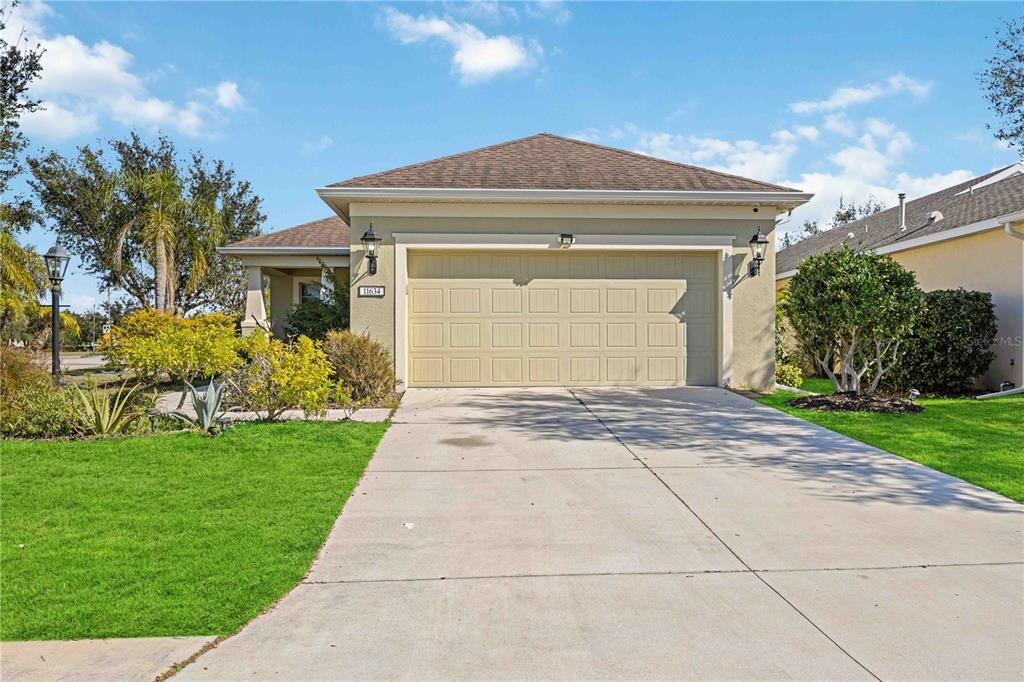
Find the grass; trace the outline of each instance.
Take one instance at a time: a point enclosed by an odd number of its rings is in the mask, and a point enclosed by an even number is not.
[[[251,619],[301,580],[386,429],[386,424],[292,422],[240,425],[213,439],[190,433],[112,440],[72,441],[16,441],[3,443],[0,476],[3,521],[0,538],[3,580],[0,639],[52,639],[229,634]]]
[[[981,401],[972,399],[922,399],[918,401],[925,407],[924,412],[908,415],[861,413],[821,412],[790,407],[784,403],[799,396],[792,392],[778,391],[756,399],[761,403],[820,425],[831,430],[962,479],[1024,503],[1024,396],[1012,396]],[[801,388],[819,393],[832,392],[831,381],[809,378]],[[825,381],[828,386],[816,386],[819,381]]]

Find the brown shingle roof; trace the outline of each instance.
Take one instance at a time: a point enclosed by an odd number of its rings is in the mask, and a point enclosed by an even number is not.
[[[1024,209],[1024,174],[1018,174],[970,191],[964,191],[1005,170],[1003,168],[906,203],[906,231],[899,230],[899,210],[898,206],[807,238],[781,251],[776,254],[776,273],[782,273],[797,269],[801,260],[847,242],[856,251],[870,250],[980,222]],[[943,215],[941,220],[929,222],[929,216],[935,210]]]
[[[350,232],[349,225],[337,215],[322,219],[230,244],[228,248],[276,248],[299,247],[322,248],[348,248],[350,244]]]
[[[548,189],[698,191],[798,191],[789,188],[711,170],[545,133],[536,135],[332,184],[331,187],[374,188],[521,189]]]

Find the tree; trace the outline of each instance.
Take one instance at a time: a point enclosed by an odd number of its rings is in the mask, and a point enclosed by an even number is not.
[[[8,198],[11,183],[22,171],[21,152],[28,146],[28,141],[20,129],[20,119],[24,114],[36,111],[41,107],[40,101],[29,96],[28,89],[31,83],[40,76],[42,68],[41,61],[42,51],[38,45],[30,48],[21,37],[11,43],[2,37],[11,13],[19,3],[15,0],[0,6],[0,198],[0,227],[9,231],[28,228],[34,220],[34,213],[30,201],[20,197]]]
[[[1006,142],[1012,147],[1016,147],[1019,155],[1024,159],[1024,20],[1007,20],[997,35],[996,54],[987,60],[987,68],[977,75],[990,109],[1002,121],[993,133],[997,139]]]
[[[789,284],[789,297],[785,310],[801,349],[833,383],[837,391],[873,394],[883,378],[900,358],[902,345],[911,332],[924,299],[913,275],[890,257],[870,252],[856,253],[845,244],[839,248],[805,259]],[[864,388],[864,378],[870,378],[870,383]]]
[[[106,147],[81,146],[76,156],[68,159],[54,152],[27,160],[33,176],[30,182],[49,225],[63,238],[68,248],[82,257],[84,270],[100,279],[103,287],[122,287],[139,307],[154,305],[159,288],[167,305],[168,300],[183,314],[199,309],[240,310],[245,290],[244,269],[236,259],[222,258],[216,252],[217,246],[257,235],[266,216],[261,212],[261,199],[222,161],[209,162],[198,151],[185,160],[179,158],[172,142],[163,136],[149,144],[134,133],[127,139],[110,141]],[[173,238],[174,262],[162,287],[157,286],[160,254],[151,248],[160,231]],[[214,208],[218,221],[201,211],[167,211],[174,205]],[[158,228],[157,214],[172,215],[173,230]],[[168,297],[168,282],[173,286],[173,295]]]

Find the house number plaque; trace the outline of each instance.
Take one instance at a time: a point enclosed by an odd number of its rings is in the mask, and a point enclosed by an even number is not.
[[[384,298],[385,294],[385,286],[359,286],[358,291],[358,296],[361,297]]]

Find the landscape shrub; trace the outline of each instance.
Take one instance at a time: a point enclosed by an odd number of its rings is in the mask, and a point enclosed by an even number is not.
[[[991,293],[957,289],[932,291],[924,293],[924,306],[912,332],[906,343],[906,351],[892,371],[890,382],[893,387],[904,389],[914,388],[927,393],[956,394],[969,389],[974,379],[986,371],[995,357],[992,347],[998,328]]]
[[[228,391],[225,397],[229,404],[260,414],[261,418],[268,421],[277,420],[286,409],[302,409],[307,416],[325,414],[332,393],[337,389],[331,379],[331,367],[326,355],[318,343],[302,335],[293,342],[286,342],[257,333],[246,338],[242,347],[245,363],[227,376]]]
[[[284,326],[285,332],[290,339],[304,335],[314,340],[323,340],[328,332],[333,329],[349,329],[349,298],[347,281],[339,281],[333,268],[328,267],[321,262],[322,281],[328,285],[321,288],[321,297],[295,306],[287,315]]]
[[[76,404],[68,391],[55,386],[48,370],[27,351],[9,347],[0,347],[0,433],[3,437],[32,438],[65,437],[75,434],[78,416]]]
[[[93,384],[85,390],[76,385],[70,389],[78,400],[79,413],[78,428],[82,434],[94,436],[108,436],[124,434],[130,431],[143,415],[138,402],[134,399],[139,388],[138,384],[129,388],[128,381],[123,381],[116,391]]]
[[[789,284],[789,300],[783,307],[802,351],[815,360],[816,368],[830,378],[837,391],[872,395],[901,356],[905,342],[923,305],[923,296],[917,285],[915,276],[889,256],[868,252],[858,253],[844,246],[805,259]]]
[[[397,385],[391,353],[382,345],[368,336],[345,330],[335,330],[328,333],[324,343],[324,349],[334,370],[335,377],[347,388],[353,400],[361,402],[372,402],[387,401],[394,393]]]
[[[233,369],[241,362],[238,353],[239,338],[236,333],[234,319],[222,313],[204,314],[186,318],[148,308],[131,313],[102,338],[98,348],[105,358],[117,367],[135,370],[141,378],[155,378],[161,375],[186,383],[199,378],[206,379]]]
[[[775,373],[776,382],[792,388],[800,388],[803,382],[803,370],[797,365],[784,363],[780,364],[776,364],[776,375]]]

